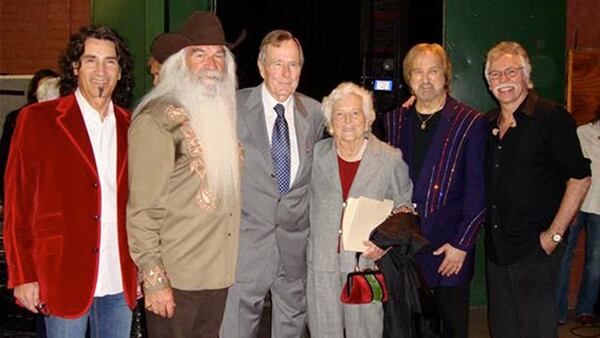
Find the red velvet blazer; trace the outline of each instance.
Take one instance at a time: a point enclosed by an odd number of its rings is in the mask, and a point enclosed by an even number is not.
[[[12,141],[5,177],[6,196],[5,203],[4,239],[9,276],[9,289],[24,283],[38,281],[40,286],[40,298],[46,305],[51,314],[68,318],[79,317],[88,310],[93,298],[98,268],[100,236],[101,191],[92,148],[82,116],[74,95],[70,95],[59,99],[28,106],[20,113]],[[122,279],[125,297],[130,308],[134,308],[136,295],[136,268],[129,255],[125,226],[128,191],[127,172],[127,132],[130,116],[126,110],[115,106],[117,137],[117,204],[119,247]]]

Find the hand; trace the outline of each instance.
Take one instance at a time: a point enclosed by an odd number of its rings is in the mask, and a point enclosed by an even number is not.
[[[18,302],[19,303],[30,311],[34,313],[38,313],[36,306],[40,305],[39,292],[39,282],[32,282],[18,285],[14,288],[14,295]]]
[[[373,242],[367,240],[362,242],[367,248],[366,249],[361,255],[363,257],[371,260],[376,261],[382,258],[390,249],[390,248],[384,250],[375,245]]]
[[[556,248],[558,244],[552,240],[552,236],[548,231],[544,231],[539,234],[540,245],[544,251],[547,255],[551,255],[552,253]]]
[[[400,213],[410,213],[414,215],[419,215],[413,207],[405,206],[401,206],[392,210],[392,215],[394,215]]]
[[[143,276],[141,272],[142,271],[138,271],[137,276],[136,296],[136,300],[139,300],[144,297],[143,288]]]
[[[443,260],[438,269],[438,273],[439,273],[443,276],[449,276],[458,274],[462,268],[467,252],[461,250],[454,247],[448,243],[446,243],[432,253],[436,256],[443,254],[445,254],[444,260]]]
[[[416,100],[416,97],[413,95],[411,95],[402,105],[403,108],[408,108],[413,105]]]
[[[168,287],[149,294],[145,295],[145,308],[149,311],[155,314],[164,318],[172,318],[174,314],[176,305],[173,298],[172,287]]]
[[[138,300],[144,297],[143,290],[142,291],[142,286],[139,282],[137,285],[136,292],[136,300]]]

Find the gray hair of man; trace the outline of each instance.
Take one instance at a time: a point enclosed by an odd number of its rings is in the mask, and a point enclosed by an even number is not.
[[[329,95],[323,98],[322,105],[322,111],[326,121],[326,127],[329,134],[333,135],[333,127],[331,122],[334,106],[340,101],[351,95],[355,95],[361,99],[363,113],[365,117],[368,129],[365,133],[370,133],[372,124],[375,119],[375,111],[373,103],[373,98],[371,92],[351,82],[343,82],[338,85]]]
[[[278,29],[270,32],[264,37],[262,41],[260,46],[258,59],[260,63],[264,65],[266,61],[267,52],[268,46],[280,47],[284,42],[291,41],[295,43],[297,47],[299,52],[299,56],[300,66],[304,65],[304,59],[303,50],[299,40],[288,31]]]
[[[186,47],[169,57],[162,66],[160,72],[160,81],[141,101],[134,111],[134,118],[147,107],[152,107],[155,103],[167,103],[184,109],[200,146],[205,167],[209,190],[216,194],[217,204],[228,205],[232,202],[237,203],[240,199],[240,187],[241,167],[239,143],[236,130],[236,104],[235,93],[237,84],[234,58],[231,52],[226,48],[225,65],[225,71],[206,70],[195,73],[188,68],[186,61]],[[201,79],[207,75],[218,78],[211,86]]]
[[[198,91],[191,91],[189,86],[189,81],[193,81],[193,77],[186,64],[186,47],[167,58],[161,67],[159,75],[161,81],[147,93],[136,107],[133,114],[134,117],[145,108],[148,103],[158,98],[171,100],[173,104],[180,105],[182,97],[188,94],[195,96],[198,95]],[[226,91],[221,94],[227,97],[231,95],[235,98],[235,92],[237,87],[236,66],[233,55],[228,48],[224,47],[226,53],[225,62],[225,77],[223,82],[222,89]]]
[[[486,61],[484,75],[489,85],[490,82],[489,75],[491,63],[502,56],[507,54],[510,55],[514,55],[519,57],[522,68],[527,81],[527,89],[533,89],[534,85],[530,77],[532,69],[529,57],[527,52],[519,43],[512,41],[502,41],[488,51]]]

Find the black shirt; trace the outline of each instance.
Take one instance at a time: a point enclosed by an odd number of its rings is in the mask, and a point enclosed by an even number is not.
[[[514,114],[517,125],[507,131],[501,141],[493,130],[498,128],[497,119],[500,109],[490,112],[492,130],[488,142],[486,161],[487,206],[486,235],[486,251],[488,258],[500,265],[509,265],[537,249],[541,249],[539,242],[539,234],[548,228],[555,216],[565,191],[566,181],[571,178],[581,179],[590,175],[589,161],[583,157],[576,131],[575,121],[566,110],[556,104],[539,97],[532,91]]]
[[[420,171],[430,145],[441,115],[441,110],[433,114],[435,115],[424,115],[417,112],[414,105],[413,105],[410,113],[416,115],[413,120],[412,135],[412,146],[410,163],[411,165],[411,170],[410,172],[414,174],[413,180],[415,180],[419,177]],[[423,121],[426,121],[426,128],[421,130],[421,125]]]

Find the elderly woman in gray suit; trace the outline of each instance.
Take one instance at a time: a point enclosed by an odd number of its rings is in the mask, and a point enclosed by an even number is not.
[[[308,250],[307,304],[311,337],[343,338],[360,337],[381,337],[383,329],[383,311],[380,303],[349,305],[340,303],[340,294],[348,273],[354,270],[356,263],[355,252],[345,251],[342,246],[340,226],[345,202],[349,197],[366,197],[379,200],[388,199],[394,201],[394,207],[410,206],[412,186],[407,167],[400,151],[382,142],[369,132],[375,117],[371,93],[353,83],[346,82],[339,85],[323,100],[322,107],[327,123],[327,129],[334,138],[324,139],[315,145],[310,194],[310,232]],[[361,254],[360,267],[373,267],[375,261],[386,253],[369,241],[364,241],[367,249]]]

